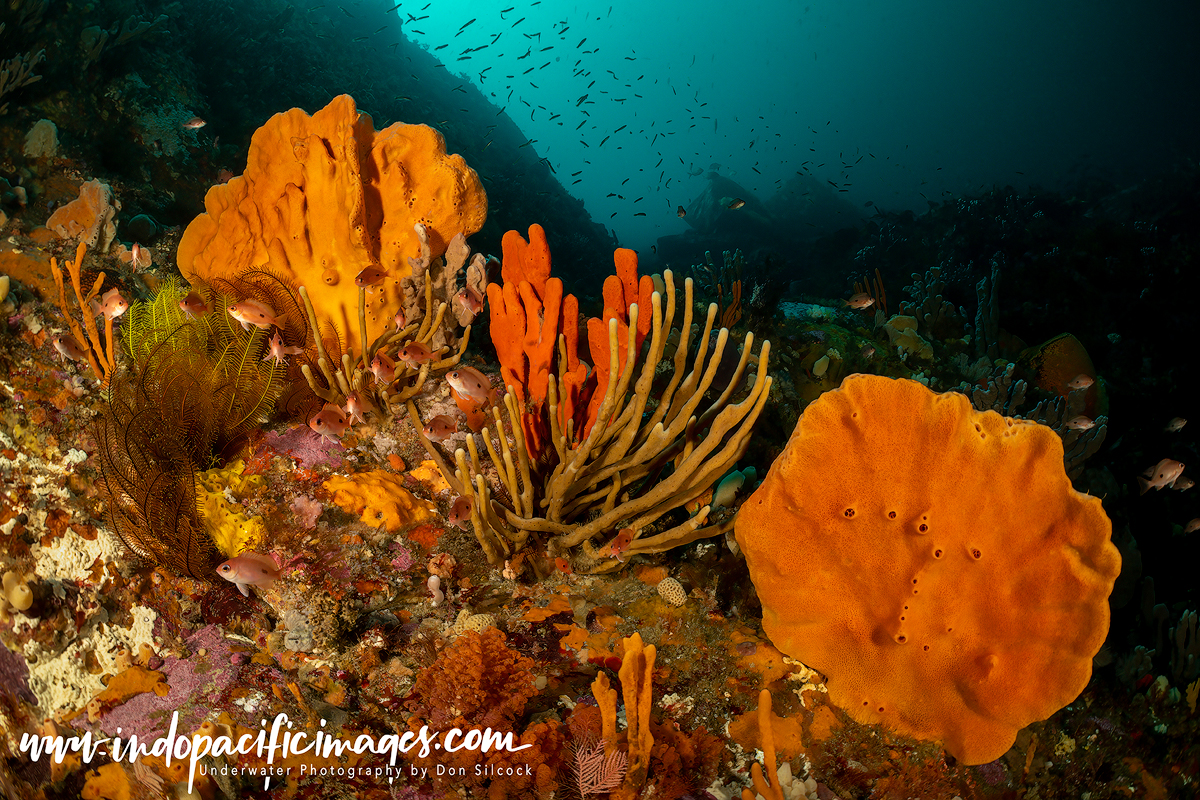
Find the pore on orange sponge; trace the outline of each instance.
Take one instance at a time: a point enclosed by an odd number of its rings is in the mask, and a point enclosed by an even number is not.
[[[1108,597],[1122,564],[1099,499],[1074,491],[1064,471],[1062,441],[1049,427],[973,410],[963,394],[936,394],[915,381],[855,374],[807,407],[783,452],[758,490],[740,507],[735,532],[763,606],[763,628],[780,650],[827,675],[830,699],[863,723],[880,723],[917,738],[942,741],[949,752],[967,765],[995,761],[1012,745],[1019,729],[1064,707],[1082,692],[1109,627]]]

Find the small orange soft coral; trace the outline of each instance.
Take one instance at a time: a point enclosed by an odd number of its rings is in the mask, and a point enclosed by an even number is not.
[[[457,155],[446,155],[443,136],[429,126],[398,123],[376,132],[370,116],[358,111],[351,96],[341,95],[311,117],[299,108],[275,115],[252,136],[245,174],[207,191],[204,213],[190,223],[178,247],[178,265],[189,281],[235,277],[255,268],[266,268],[293,283],[306,286],[319,320],[335,328],[349,346],[361,341],[356,276],[369,266],[384,272],[385,278],[366,292],[366,340],[375,341],[403,305],[402,279],[410,274],[409,259],[423,255],[415,224],[425,225],[432,255],[440,256],[456,233],[476,233],[486,220],[486,196],[476,173]]]
[[[779,649],[828,675],[830,698],[862,722],[881,723],[919,738],[944,741],[947,750],[965,764],[980,764],[999,758],[1012,744],[1019,729],[1052,714],[1079,696],[1091,676],[1091,660],[1103,643],[1109,627],[1108,598],[1121,565],[1100,500],[1074,491],[1063,469],[1061,439],[1046,426],[974,411],[962,394],[935,394],[916,382],[856,374],[806,408],[782,454],[759,489],[740,507],[735,531],[763,605],[763,627]]]

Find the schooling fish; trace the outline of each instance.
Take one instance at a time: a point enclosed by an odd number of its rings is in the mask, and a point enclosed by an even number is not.
[[[384,353],[380,352],[376,354],[371,363],[370,370],[378,382],[382,385],[388,385],[395,379],[396,365],[394,361]]]
[[[686,212],[685,208],[681,205],[679,205],[676,213],[679,218],[686,218]]]
[[[398,358],[407,364],[413,366],[433,360],[434,355],[433,351],[425,344],[418,342],[411,342],[398,352]]]
[[[367,266],[358,273],[354,279],[355,285],[361,288],[375,285],[381,282],[386,275],[386,272],[374,266]]]
[[[1195,518],[1188,522],[1184,529],[1184,533],[1191,533],[1200,530],[1200,517]]]
[[[152,252],[150,248],[142,247],[139,243],[135,242],[131,250],[130,261],[132,268],[135,272],[139,269],[145,269],[152,265]]]
[[[1094,382],[1094,378],[1084,373],[1081,373],[1065,385],[1071,389],[1085,389],[1091,386]]]
[[[327,402],[321,411],[317,413],[309,423],[309,427],[323,439],[334,441],[342,437],[351,424],[342,409],[335,404]]]
[[[454,502],[450,510],[448,520],[451,524],[464,530],[469,530],[471,513],[473,505],[473,501],[471,497],[465,496],[459,496]]]
[[[97,313],[102,315],[107,319],[114,319],[124,314],[129,309],[129,304],[121,295],[117,288],[112,288],[101,297],[99,303],[93,308]]]
[[[1144,477],[1139,477],[1140,494],[1144,494],[1151,488],[1159,490],[1165,487],[1173,487],[1175,483],[1181,476],[1185,466],[1183,463],[1170,459],[1163,459],[1156,465],[1148,469],[1143,473]]]
[[[52,346],[62,355],[67,358],[74,361],[86,361],[87,357],[87,352],[71,334],[66,333],[52,337],[51,342]]]
[[[250,597],[249,586],[252,585],[267,588],[280,577],[279,567],[271,557],[251,550],[224,562],[217,567],[216,571],[219,576],[235,584],[243,596]]]
[[[457,430],[457,426],[454,420],[450,416],[442,414],[432,418],[422,427],[422,433],[428,438],[437,441],[442,441],[454,434]]]
[[[844,301],[846,305],[851,308],[860,310],[868,308],[875,303],[875,298],[865,292],[861,292],[854,295],[848,300]]]
[[[364,405],[357,392],[351,392],[346,399],[346,405],[343,410],[349,417],[352,421],[356,421],[365,424],[366,421],[363,415],[365,410]]]
[[[1180,432],[1186,424],[1187,420],[1180,417],[1175,417],[1169,421],[1164,430],[1167,432]]]
[[[198,292],[193,290],[184,299],[178,302],[180,309],[191,318],[194,319],[207,314],[210,310]]]
[[[263,329],[267,329],[278,325],[274,310],[262,302],[248,298],[229,306],[227,310],[231,317],[241,324],[244,330],[248,330],[252,325]]]
[[[268,343],[268,352],[261,361],[274,360],[276,364],[284,364],[286,355],[295,355],[303,353],[303,348],[298,346],[285,346],[285,345],[278,331],[276,331]]]
[[[195,130],[203,127],[208,123],[196,115],[180,125],[182,128],[188,130]]]
[[[1182,491],[1195,487],[1195,482],[1186,476],[1180,476],[1176,481],[1173,488],[1177,490]]]
[[[1066,423],[1066,427],[1071,430],[1089,430],[1095,426],[1095,422],[1090,418],[1084,415],[1080,415],[1073,418]]]
[[[480,405],[489,404],[494,401],[494,391],[488,379],[478,370],[472,367],[460,365],[446,375],[446,381],[460,397]]]
[[[455,294],[454,301],[459,304],[470,313],[477,315],[484,309],[483,298],[478,291],[470,287],[465,287]]]
[[[742,208],[745,204],[744,200],[739,198],[735,198],[728,206],[729,209],[734,210]]]

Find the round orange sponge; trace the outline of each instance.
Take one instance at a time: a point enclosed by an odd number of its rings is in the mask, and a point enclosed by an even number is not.
[[[1064,471],[1061,439],[1044,425],[974,411],[963,394],[936,394],[917,382],[855,374],[808,406],[764,482],[739,510],[735,532],[763,606],[763,628],[779,649],[827,675],[830,698],[862,723],[881,723],[917,738],[943,741],[947,750],[965,764],[984,764],[1004,754],[1024,725],[1046,718],[1076,698],[1090,679],[1092,661],[1109,629],[1108,598],[1121,565],[1100,500],[1074,491]]]

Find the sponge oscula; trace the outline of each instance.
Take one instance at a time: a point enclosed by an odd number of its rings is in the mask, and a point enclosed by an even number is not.
[[[830,698],[863,723],[881,723],[918,738],[943,741],[947,750],[967,765],[994,761],[1011,746],[1020,727],[1046,718],[1076,698],[1090,679],[1092,658],[1102,646],[1109,627],[1108,598],[1121,565],[1100,500],[1074,491],[1064,471],[1061,439],[1047,426],[974,411],[964,395],[935,393],[913,381],[855,374],[808,406],[762,486],[740,507],[735,532],[763,606],[763,628],[779,649],[827,675]]]

